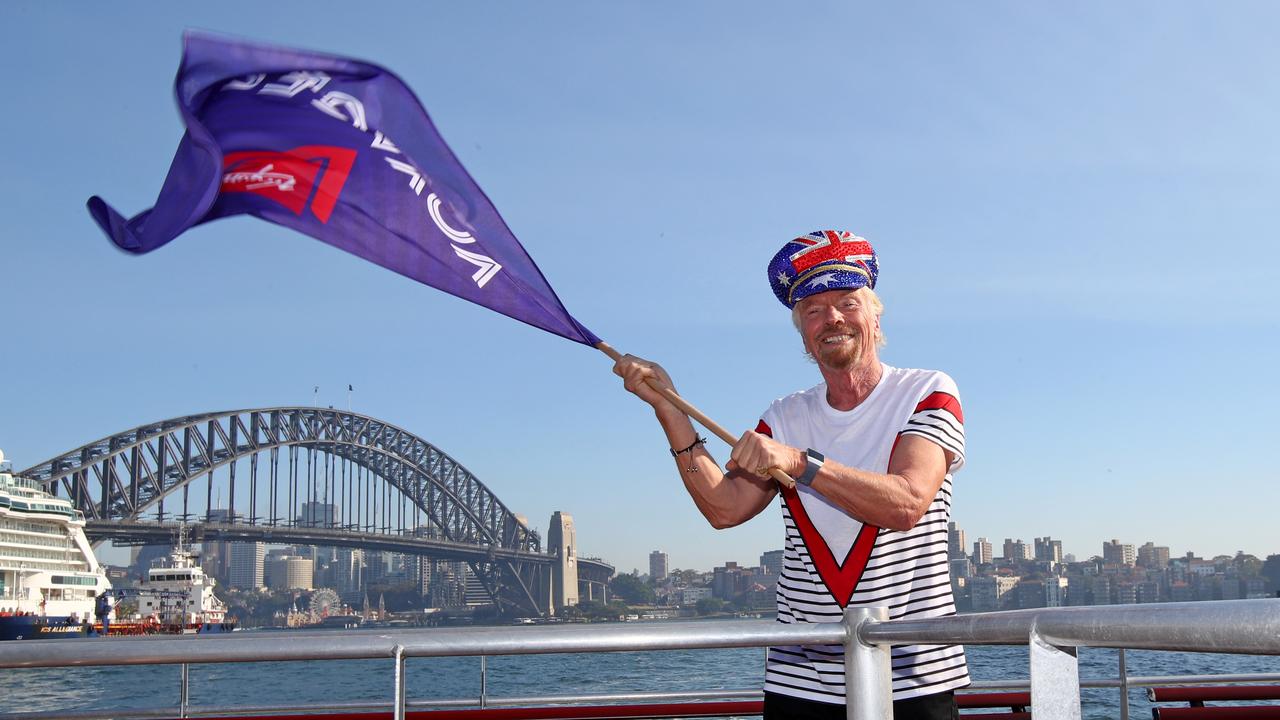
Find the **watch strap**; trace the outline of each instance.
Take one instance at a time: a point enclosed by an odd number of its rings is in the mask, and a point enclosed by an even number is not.
[[[818,472],[825,462],[825,456],[817,451],[810,448],[805,450],[806,460],[806,465],[803,473],[795,479],[798,484],[809,486],[812,482]]]

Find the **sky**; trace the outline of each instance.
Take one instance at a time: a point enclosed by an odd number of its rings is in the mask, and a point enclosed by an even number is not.
[[[128,216],[152,206],[183,131],[171,90],[186,27],[360,58],[388,67],[408,83],[576,319],[617,348],[662,362],[685,397],[734,433],[751,428],[770,401],[820,381],[765,277],[767,261],[790,237],[817,229],[849,229],[871,240],[879,253],[887,364],[945,370],[957,381],[965,413],[967,466],[956,476],[953,518],[973,539],[1054,537],[1079,558],[1100,554],[1103,540],[1168,545],[1174,554],[1280,554],[1273,417],[1280,352],[1280,276],[1274,258],[1280,224],[1280,47],[1273,41],[1280,5],[1245,2],[1026,3],[678,2],[83,3],[11,0],[0,5],[0,62],[9,69],[0,134],[0,447],[20,470],[85,443],[148,422],[207,411],[286,405],[326,404],[353,409],[408,429],[450,454],[542,533],[555,510],[574,516],[581,553],[644,572],[651,549],[667,551],[672,569],[756,563],[762,552],[783,547],[777,507],[736,529],[713,531],[686,496],[650,410],[623,390],[606,356],[414,282],[290,230],[245,216],[203,225],[147,256],[125,256],[108,242],[83,207],[97,193]]]

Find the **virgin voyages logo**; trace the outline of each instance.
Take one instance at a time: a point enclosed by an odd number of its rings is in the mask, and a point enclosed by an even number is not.
[[[224,158],[224,172],[221,185],[222,193],[251,193],[275,201],[300,216],[309,205],[312,214],[323,223],[328,222],[347,179],[356,156],[356,151],[341,147],[316,145],[299,147],[286,151],[244,151],[228,153]]]

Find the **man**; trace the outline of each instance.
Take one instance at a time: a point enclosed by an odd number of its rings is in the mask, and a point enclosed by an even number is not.
[[[110,619],[110,615],[112,608],[111,597],[105,592],[99,595],[95,603],[95,613],[98,621],[101,625],[101,634],[104,638],[109,635]]]
[[[963,418],[954,381],[942,372],[893,368],[880,362],[882,304],[874,292],[878,271],[877,258],[869,242],[849,232],[822,231],[792,239],[773,257],[768,276],[776,297],[790,309],[806,350],[822,375],[823,383],[773,402],[754,431],[742,434],[722,472],[687,416],[646,383],[651,380],[675,387],[661,366],[627,355],[614,368],[627,389],[652,406],[667,437],[684,485],[703,515],[716,529],[736,526],[759,514],[780,491],[786,534],[783,568],[777,589],[778,622],[839,622],[844,606],[888,606],[891,619],[955,614],[948,569],[947,540],[952,474],[963,465]],[[766,668],[765,718],[845,718],[842,647],[836,646],[770,647]],[[892,648],[894,718],[954,718],[954,689],[969,684],[963,650],[960,646],[905,646]],[[776,467],[797,480],[795,489],[780,488],[768,475]]]

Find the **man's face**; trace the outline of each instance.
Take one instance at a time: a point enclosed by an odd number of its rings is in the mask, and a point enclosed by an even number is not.
[[[864,300],[860,290],[831,290],[806,297],[797,304],[800,329],[805,348],[821,367],[841,371],[849,370],[875,358],[875,341],[880,319]]]

